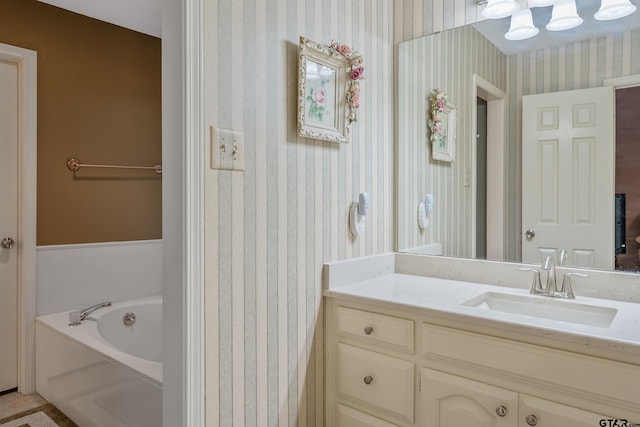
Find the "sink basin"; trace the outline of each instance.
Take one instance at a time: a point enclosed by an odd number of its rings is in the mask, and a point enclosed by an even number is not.
[[[464,303],[463,305],[496,312],[500,312],[545,319],[572,323],[576,324],[606,328],[610,326],[618,311],[614,308],[571,302],[545,297],[524,296],[491,292],[487,292]]]

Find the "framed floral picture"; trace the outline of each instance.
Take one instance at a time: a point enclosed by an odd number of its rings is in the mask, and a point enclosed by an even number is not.
[[[428,119],[428,123],[430,134],[430,140],[432,147],[432,158],[435,160],[453,162],[455,157],[457,110],[455,105],[448,103],[446,93],[436,89],[430,94],[430,114]]]
[[[300,36],[299,57],[298,115],[298,134],[303,137],[312,138],[336,142],[350,142],[350,125],[357,120],[357,110],[359,106],[360,88],[360,80],[364,79],[363,74],[362,57],[351,48],[334,42],[330,46],[325,46]]]

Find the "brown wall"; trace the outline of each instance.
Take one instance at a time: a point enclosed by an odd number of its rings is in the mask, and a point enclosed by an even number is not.
[[[38,97],[37,245],[152,239],[161,238],[161,177],[147,171],[111,171],[82,169],[74,174],[66,168],[67,158],[74,156],[84,163],[152,165],[161,162],[161,44],[159,39],[76,14],[33,0],[0,0],[0,42],[37,51]]]

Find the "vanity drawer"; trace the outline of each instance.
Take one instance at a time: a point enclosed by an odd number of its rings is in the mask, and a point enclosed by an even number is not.
[[[414,349],[414,321],[345,307],[339,306],[337,309],[337,325],[338,333],[344,337],[357,339],[361,341],[371,343],[391,349],[404,352],[413,353]]]
[[[341,343],[338,343],[337,386],[340,397],[370,408],[381,410],[404,421],[413,422],[414,416],[414,367],[413,363]]]
[[[506,339],[424,323],[422,333],[422,354],[425,358],[448,362],[473,368],[478,372],[484,372],[508,378],[518,378],[520,382],[536,385],[544,382],[546,386],[571,394],[578,394],[612,405],[626,405],[636,411],[640,394],[640,366],[595,357]]]
[[[338,425],[335,427],[398,427],[397,425],[389,423],[380,419],[343,405],[338,404]]]

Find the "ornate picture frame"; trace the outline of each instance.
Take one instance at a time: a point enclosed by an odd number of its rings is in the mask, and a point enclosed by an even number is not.
[[[457,110],[456,106],[447,102],[447,96],[445,92],[435,89],[432,93],[430,99],[431,104],[430,115],[428,122],[430,133],[430,140],[432,147],[432,159],[441,161],[453,162],[455,158],[456,132],[457,120]]]
[[[335,43],[326,46],[300,36],[299,50],[298,109],[297,115],[298,136],[336,142],[349,143],[351,137],[350,124],[357,120],[357,109],[359,105],[359,81],[363,79],[362,57],[358,55],[349,47]]]

